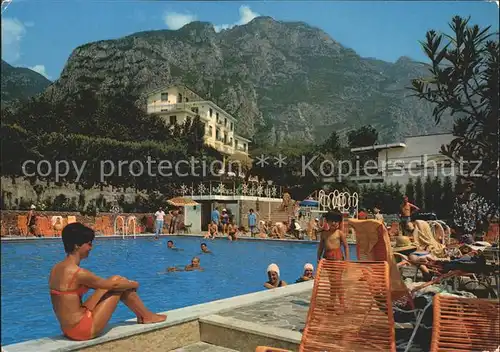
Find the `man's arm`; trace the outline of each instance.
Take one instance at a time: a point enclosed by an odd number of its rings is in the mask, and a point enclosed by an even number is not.
[[[349,246],[347,240],[347,236],[342,232],[341,236],[341,240],[344,247],[345,256],[344,260],[348,261],[350,259]]]
[[[318,244],[317,257],[317,258],[318,263],[323,255],[324,249],[324,241],[322,232],[320,232],[320,240]]]
[[[420,210],[420,208],[416,206],[411,203],[408,203],[412,209],[415,209],[416,211]]]

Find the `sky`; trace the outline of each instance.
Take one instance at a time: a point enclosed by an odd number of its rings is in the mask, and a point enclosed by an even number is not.
[[[170,1],[78,0],[12,0],[7,8],[2,7],[2,59],[14,66],[30,67],[53,81],[58,78],[70,54],[76,47],[94,41],[118,38],[140,31],[164,29],[175,30],[192,21],[198,20],[212,23],[217,31],[247,23],[257,16],[270,16],[279,21],[303,21],[326,32],[335,40],[347,47],[354,49],[359,55],[393,62],[403,55],[419,61],[426,61],[418,41],[424,39],[426,31],[431,30],[449,32],[448,24],[454,15],[471,16],[471,23],[491,27],[498,32],[498,4],[494,2],[478,1],[370,1],[248,1],[244,2],[228,1],[215,2],[209,1]]]

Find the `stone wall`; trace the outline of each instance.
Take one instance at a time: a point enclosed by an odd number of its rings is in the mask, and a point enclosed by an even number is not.
[[[17,225],[17,220],[19,215],[27,215],[27,211],[1,211],[1,236],[22,236]],[[67,216],[75,216],[77,222],[81,222],[87,226],[94,226],[96,223],[96,219],[98,217],[107,216],[114,220],[117,214],[109,213],[100,213],[96,217],[94,216],[82,215],[78,212],[36,211],[37,216],[45,216],[49,218],[53,216],[62,216],[63,218],[67,218]],[[141,219],[145,216],[150,216],[153,214],[133,213],[127,213],[125,214],[118,214],[125,217],[132,216],[136,216],[137,220],[137,233],[140,233]]]
[[[122,195],[125,197],[125,202],[134,202],[137,192],[131,188],[125,190],[110,186],[94,187],[90,189],[82,190],[78,189],[77,184],[69,184],[59,185],[54,182],[42,181],[37,181],[33,184],[21,177],[14,178],[2,176],[1,179],[1,189],[4,203],[8,209],[16,209],[16,205],[23,202],[37,203],[37,199],[42,202],[48,198],[54,198],[61,194],[65,195],[69,199],[76,198],[78,201],[81,191],[85,197],[85,206],[92,200],[98,198],[101,194],[107,202],[111,202]],[[35,186],[39,193],[35,192]]]

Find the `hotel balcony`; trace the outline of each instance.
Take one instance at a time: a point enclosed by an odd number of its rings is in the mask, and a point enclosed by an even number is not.
[[[201,102],[188,102],[172,104],[161,102],[159,103],[153,103],[147,105],[147,113],[173,112],[190,111],[197,114],[196,108],[199,108]]]

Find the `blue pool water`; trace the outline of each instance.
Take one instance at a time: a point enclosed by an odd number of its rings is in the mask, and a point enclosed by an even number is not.
[[[267,280],[266,267],[273,261],[280,266],[282,279],[291,284],[299,277],[306,262],[316,264],[316,255],[317,245],[309,243],[299,243],[264,241],[236,241],[218,240],[207,243],[213,254],[200,254],[200,245],[203,241],[199,238],[171,237],[176,246],[185,250],[179,252],[166,249],[167,237],[156,241],[151,238],[125,239],[96,239],[90,257],[82,262],[82,266],[104,277],[115,275],[125,276],[140,283],[139,293],[144,302],[151,310],[159,312],[263,290],[263,283]],[[1,278],[1,314],[1,344],[6,345],[27,340],[60,334],[59,326],[52,311],[47,282],[51,266],[65,257],[61,241],[41,241],[17,243],[2,243],[1,254],[2,273]],[[204,272],[185,272],[163,273],[168,266],[186,265],[194,255],[200,256]],[[120,304],[110,322],[118,322],[135,317],[124,305]]]

